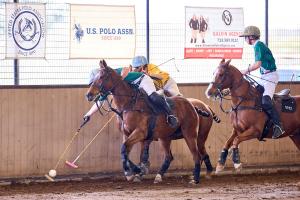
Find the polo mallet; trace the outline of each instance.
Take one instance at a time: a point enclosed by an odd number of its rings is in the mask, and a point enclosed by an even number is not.
[[[61,160],[65,154],[68,150],[70,146],[73,142],[75,138],[79,133],[79,132],[84,125],[88,122],[90,118],[89,117],[85,117],[84,120],[80,126],[72,137],[70,141],[63,152],[60,156],[59,159],[56,164],[54,168],[49,171],[49,174],[45,174],[44,176],[50,181],[54,182],[54,178],[56,175],[56,170]]]
[[[75,169],[78,168],[78,165],[75,164],[77,161],[81,156],[88,148],[95,139],[102,131],[109,123],[114,117],[116,115],[113,115],[103,126],[93,138],[84,148],[75,159],[71,162],[67,160],[65,162],[66,165],[70,167],[75,168]]]

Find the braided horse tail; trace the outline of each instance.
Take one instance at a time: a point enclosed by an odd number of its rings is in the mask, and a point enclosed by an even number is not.
[[[209,110],[211,111],[212,117],[216,123],[220,123],[221,121],[221,119],[216,115],[212,109],[208,106]]]
[[[195,106],[193,107],[195,108],[197,113],[202,116],[205,117],[210,117],[212,114],[212,117],[216,123],[220,123],[221,121],[220,119],[213,111],[209,106],[205,106],[210,110],[211,113],[207,112],[209,111],[203,110]]]

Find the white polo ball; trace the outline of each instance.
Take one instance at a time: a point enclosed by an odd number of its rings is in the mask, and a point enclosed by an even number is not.
[[[49,176],[53,178],[56,177],[57,173],[56,174],[56,170],[52,169],[49,171]]]

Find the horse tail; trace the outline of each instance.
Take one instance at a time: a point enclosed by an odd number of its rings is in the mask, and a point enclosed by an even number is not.
[[[208,106],[208,107],[212,114],[212,117],[216,123],[220,123],[221,121],[221,119],[214,113],[212,109]]]

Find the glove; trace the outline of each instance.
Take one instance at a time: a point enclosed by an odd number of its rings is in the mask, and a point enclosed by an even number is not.
[[[85,123],[89,121],[90,120],[90,116],[84,116],[83,119]]]

